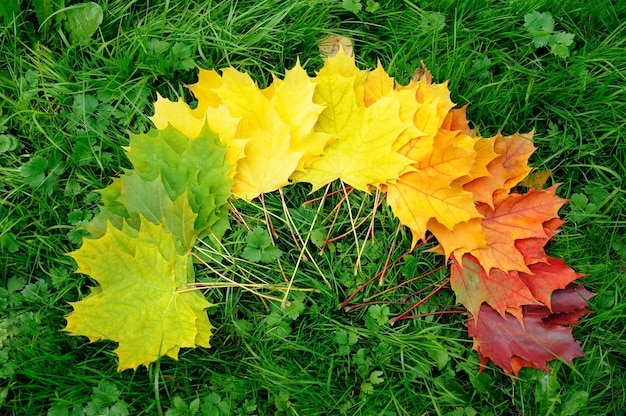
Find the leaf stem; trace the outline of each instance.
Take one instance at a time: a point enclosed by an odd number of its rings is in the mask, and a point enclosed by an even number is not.
[[[450,278],[448,276],[443,283],[429,294],[416,303],[410,308],[401,314],[389,320],[389,323],[392,327],[398,320],[409,319],[405,317],[413,310],[425,302],[434,295],[438,292],[450,282]]]

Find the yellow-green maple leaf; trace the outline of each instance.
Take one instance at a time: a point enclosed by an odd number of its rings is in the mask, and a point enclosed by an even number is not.
[[[369,185],[380,185],[396,179],[408,168],[411,160],[393,151],[393,144],[406,129],[414,127],[410,120],[403,120],[400,115],[401,106],[394,90],[365,107],[365,90],[366,72],[357,69],[352,59],[340,51],[337,55],[328,59],[316,78],[315,102],[324,106],[315,129],[333,137],[325,149],[324,155],[309,166],[305,173],[296,173],[293,178],[297,181],[311,183],[317,189],[337,179],[341,180],[359,190],[367,191]]]
[[[100,213],[84,227],[90,232],[92,238],[99,238],[103,236],[109,226],[112,225],[119,229],[129,225],[137,230],[140,225],[140,216],[155,224],[163,224],[167,231],[172,234],[181,255],[190,252],[199,234],[194,226],[197,215],[193,211],[189,203],[187,191],[173,201],[171,200],[165,188],[162,177],[159,176],[152,181],[146,181],[133,170],[125,174],[113,179],[113,183],[99,192],[102,197],[103,206]]]
[[[206,125],[218,135],[219,139],[226,147],[226,161],[231,167],[228,176],[234,178],[236,171],[236,162],[244,156],[243,149],[248,140],[237,137],[237,129],[241,118],[232,116],[224,104],[220,104],[215,107],[206,105],[201,108],[192,109],[181,99],[175,102],[157,95],[157,100],[154,104],[154,115],[149,117],[158,130],[164,130],[170,125],[189,138],[194,139],[199,137]]]
[[[107,339],[120,343],[115,351],[119,359],[118,371],[149,364],[164,355],[177,359],[180,347],[208,346],[212,328],[203,309],[212,306],[198,291],[186,291],[188,276],[188,255],[178,255],[173,237],[160,225],[155,225],[141,216],[141,224],[138,231],[125,229],[121,230],[109,225],[106,233],[99,239],[85,239],[81,248],[69,254],[78,264],[77,272],[87,274],[99,283],[89,296],[78,302],[71,303],[74,309],[67,317],[66,331],[74,335],[86,336],[92,341]]]
[[[192,211],[197,214],[194,228],[200,232],[199,239],[211,233],[220,238],[228,227],[228,217],[229,205],[227,201],[231,194],[232,182],[228,174],[231,167],[226,160],[226,147],[219,140],[216,134],[205,124],[200,134],[195,138],[188,137],[169,124],[163,130],[153,129],[144,134],[132,134],[127,154],[135,169],[135,172],[145,180],[151,182],[160,176],[170,200],[175,201],[186,192]]]

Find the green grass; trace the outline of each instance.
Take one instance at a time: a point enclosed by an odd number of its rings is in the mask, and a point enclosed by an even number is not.
[[[0,27],[0,203],[0,413],[9,415],[70,414],[119,414],[189,414],[228,414],[465,415],[624,414],[626,410],[626,220],[626,54],[626,5],[608,1],[464,1],[383,2],[376,12],[349,13],[339,0],[149,2],[103,0],[104,21],[86,45],[70,45],[60,24],[51,24],[44,33],[38,33],[39,21],[25,3],[18,15]],[[586,275],[581,281],[598,295],[591,300],[592,313],[573,331],[587,357],[576,359],[572,367],[555,362],[549,375],[525,368],[515,382],[492,365],[478,376],[478,358],[466,336],[463,313],[403,321],[392,327],[382,324],[386,311],[374,308],[342,312],[336,306],[361,283],[379,271],[393,239],[397,223],[387,208],[377,210],[377,243],[365,246],[360,274],[351,273],[357,258],[354,238],[346,238],[300,265],[296,286],[317,289],[316,293],[295,292],[296,309],[283,310],[239,289],[214,289],[205,294],[217,307],[210,309],[210,320],[219,328],[211,341],[214,348],[183,351],[178,362],[166,358],[147,369],[117,373],[113,342],[93,343],[61,332],[70,303],[88,294],[89,279],[73,273],[75,265],[65,254],[80,246],[81,226],[98,212],[98,190],[130,165],[123,152],[130,132],[146,132],[156,95],[193,100],[183,85],[195,82],[194,64],[204,68],[231,66],[248,73],[263,86],[299,61],[311,74],[322,65],[316,42],[329,33],[353,38],[360,66],[374,67],[377,59],[398,80],[406,83],[422,59],[438,83],[447,80],[457,105],[469,103],[468,116],[483,136],[535,129],[534,167],[553,169],[551,181],[561,184],[558,194],[573,201],[561,211],[567,222],[549,250]],[[535,49],[523,26],[525,13],[550,11],[559,30],[576,35],[569,58],[556,57],[545,49]],[[301,205],[313,196],[300,186],[284,190],[296,227],[306,233],[319,205]],[[418,252],[388,271],[385,286],[442,263],[434,254]],[[280,282],[282,278],[275,268],[263,271],[240,262],[241,273]],[[277,244],[285,251],[283,265],[287,274],[294,269],[297,253],[287,237]],[[234,227],[227,248],[237,258],[245,246],[245,231]],[[236,205],[251,225],[264,214],[253,205]],[[411,243],[405,230],[398,235],[392,258],[398,257]],[[362,202],[371,208],[374,196],[351,195],[352,214]],[[264,197],[271,212],[283,212],[278,193]],[[343,206],[335,233],[350,229],[348,210]],[[432,303],[454,305],[452,292],[444,289]],[[386,300],[397,300],[423,283],[388,294]],[[209,271],[197,264],[198,280],[212,279]],[[290,236],[284,222],[274,221],[279,236]],[[325,286],[315,263],[332,285]],[[425,305],[419,312],[430,312],[438,307]],[[427,277],[434,283],[444,272]],[[401,310],[390,306],[390,317]],[[328,226],[318,221],[320,233]]]

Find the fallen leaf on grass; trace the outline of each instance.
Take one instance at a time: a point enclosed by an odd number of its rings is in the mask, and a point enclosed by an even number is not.
[[[580,286],[572,285],[567,288],[556,291],[552,300],[553,311],[564,311],[560,313],[551,313],[546,306],[533,306],[525,307],[523,317],[523,326],[517,318],[507,313],[503,316],[488,305],[482,305],[478,318],[471,317],[467,325],[469,334],[474,340],[473,349],[479,353],[481,364],[481,371],[490,360],[508,373],[518,375],[521,368],[530,367],[548,371],[548,362],[558,358],[570,364],[574,358],[584,356],[579,342],[574,340],[571,327],[565,325],[577,323],[579,317],[587,313],[586,302],[593,294]]]
[[[129,233],[111,226],[100,239],[85,239],[81,248],[69,254],[78,264],[77,272],[87,274],[99,283],[85,299],[71,304],[74,310],[66,317],[67,323],[65,330],[74,335],[86,336],[92,341],[107,339],[120,343],[115,352],[119,358],[118,371],[149,364],[164,355],[177,359],[180,348],[200,346],[208,347],[213,327],[209,322],[203,309],[212,306],[199,291],[184,291],[188,278],[188,256],[178,255],[172,234],[166,233],[162,226],[153,224],[141,216],[141,226],[137,232]]]

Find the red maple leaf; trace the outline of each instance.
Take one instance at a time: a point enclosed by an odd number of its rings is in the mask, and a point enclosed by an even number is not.
[[[506,272],[497,268],[492,268],[487,272],[477,257],[466,253],[459,262],[456,256],[452,256],[451,267],[451,286],[455,293],[458,301],[464,305],[473,316],[478,316],[482,304],[486,303],[498,312],[503,317],[506,311],[521,320],[522,314],[522,306],[541,304],[551,308],[551,298],[555,290],[564,288],[575,280],[583,276],[572,269],[561,259],[547,256],[544,250],[545,246],[563,222],[556,218],[545,222],[536,228],[537,237],[515,240],[514,249],[527,265],[528,271],[511,270]]]
[[[572,328],[566,325],[577,323],[579,317],[589,312],[586,307],[587,301],[593,294],[580,285],[571,285],[564,289],[555,291],[551,300],[552,312],[545,306],[525,306],[523,312],[523,326],[516,317],[507,313],[503,316],[488,305],[482,305],[479,316],[475,319],[472,315],[467,325],[469,334],[474,340],[473,349],[479,353],[482,371],[491,360],[506,372],[518,375],[521,368],[530,367],[548,371],[547,362],[558,359],[571,363],[574,358],[584,356],[579,342],[575,341],[572,335]]]

